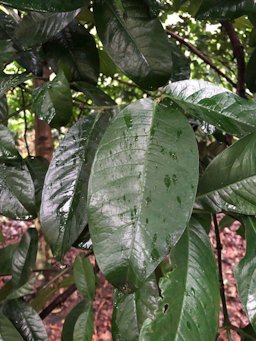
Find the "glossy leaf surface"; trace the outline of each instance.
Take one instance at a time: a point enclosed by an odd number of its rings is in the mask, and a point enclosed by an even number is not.
[[[30,228],[24,233],[20,242],[18,246],[13,255],[12,264],[12,282],[14,287],[20,287],[27,282],[32,271],[36,260],[37,251],[38,243],[38,236],[36,228]]]
[[[44,326],[42,321],[38,315],[33,309],[33,308],[21,300],[10,300],[5,303],[3,308],[3,312],[11,321],[22,336],[24,340],[47,341],[47,334]]]
[[[10,321],[9,319],[5,317],[1,312],[0,314],[0,341],[11,340],[19,341],[23,341],[23,339],[17,330],[14,326]]]
[[[87,0],[49,0],[45,1],[37,0],[1,0],[0,3],[19,9],[24,10],[38,11],[45,12],[59,12],[72,11],[81,7],[88,5],[89,1]]]
[[[241,220],[245,226],[246,234],[246,254],[235,269],[235,276],[238,287],[239,295],[242,303],[247,313],[249,319],[255,331],[256,331],[256,275],[255,271],[256,261],[255,245],[256,241],[256,217],[245,217]]]
[[[68,341],[73,340],[73,338],[74,328],[77,320],[82,313],[83,313],[86,306],[86,302],[87,301],[83,300],[76,305],[67,316],[64,323],[61,336],[61,340],[64,341]],[[83,326],[84,330],[86,327],[87,326]]]
[[[16,30],[15,37],[20,42],[23,47],[27,49],[35,46],[39,46],[46,42],[66,27],[76,16],[80,12],[77,10],[72,12],[48,14],[50,13],[40,13],[32,12],[24,17],[20,23]]]
[[[149,99],[144,99],[131,104],[121,111],[108,128],[99,146],[91,172],[89,187],[89,227],[95,253],[99,266],[110,282],[126,293],[138,287],[154,270],[182,234],[190,217],[197,184],[198,172],[198,161],[197,148],[193,132],[184,115],[168,100],[155,104]],[[170,210],[176,214],[169,214]]]
[[[51,40],[44,45],[44,51],[49,64],[56,74],[60,69],[64,70],[66,77],[71,81],[86,81],[90,83],[96,84],[99,74],[99,56],[93,36],[82,26],[74,22],[69,25]]]
[[[49,242],[55,256],[61,258],[76,240],[87,224],[87,215],[86,208],[88,180],[91,166],[97,146],[111,115],[106,112],[101,115],[95,116],[90,116],[80,119],[69,131],[65,136],[55,153],[46,176],[42,197],[42,202],[40,215],[43,232]]]
[[[8,109],[7,99],[5,95],[4,94],[1,98],[0,96],[0,120],[1,124],[7,125],[8,117],[9,110]]]
[[[195,80],[184,81],[176,82],[167,86],[165,90],[168,95],[174,101],[186,112],[193,116],[215,126],[220,129],[234,135],[241,136],[247,134],[256,130],[256,103],[242,98],[236,95],[224,88],[220,87],[208,82]]]
[[[27,80],[31,78],[31,76],[26,73],[21,73],[23,74],[9,75],[1,75],[0,78],[0,97],[2,97],[6,92],[15,87],[21,84]]]
[[[142,1],[132,0],[123,0],[121,11],[115,0],[110,0],[95,2],[94,7],[94,15],[97,31],[105,49],[118,67],[130,78],[142,88],[152,90],[166,84],[170,77],[172,69],[171,49],[166,35],[158,19],[151,19],[148,8]]]
[[[21,157],[17,149],[12,135],[9,129],[5,126],[0,124],[0,162],[6,162],[12,160],[20,160],[21,162]]]
[[[88,98],[92,100],[92,101],[95,105],[104,106],[115,106],[116,104],[110,97],[97,87],[88,83],[79,81],[74,83],[73,86],[75,89],[80,91],[84,93]]]
[[[208,237],[202,227],[198,224],[196,220],[192,219],[188,227],[179,241],[171,253],[171,257],[174,270],[165,275],[160,281],[160,286],[162,297],[159,303],[155,318],[146,320],[142,328],[139,340],[143,341],[158,340],[159,334],[163,340],[173,341],[178,340],[203,341],[208,340],[215,341],[218,325],[219,297],[219,285],[215,260]]]
[[[226,211],[235,212],[248,215],[256,215],[256,209],[255,185],[256,175],[256,160],[255,156],[256,144],[256,133],[253,133],[246,136],[238,141],[230,147],[225,150],[214,159],[206,169],[199,182],[197,201],[198,205],[215,212]]]
[[[12,258],[15,251],[17,247],[17,244],[12,244],[0,249],[0,275],[9,274],[11,273],[12,265]]]
[[[19,160],[8,161],[8,163],[0,163],[0,214],[1,214],[10,218],[17,219],[28,220],[36,216],[35,203],[35,193],[33,181],[29,172],[24,162],[21,159]]]
[[[69,121],[72,115],[72,98],[70,89],[69,84],[62,70],[53,80],[45,83],[39,87],[34,90],[33,94],[32,103],[32,107],[37,116],[49,124],[53,127],[60,127],[66,125]]]
[[[140,330],[147,317],[153,319],[155,311],[156,310],[159,296],[159,293],[156,281],[153,274],[136,292],[128,295],[124,294],[118,290],[115,290],[114,297],[114,306],[112,318],[112,333],[113,341],[118,340],[133,341],[137,341],[139,337]]]
[[[90,301],[89,304],[86,304],[82,313],[78,318],[75,324],[74,329],[73,336],[73,340],[80,341],[91,341],[92,339],[93,334],[94,330],[94,319],[92,303]]]
[[[208,0],[204,0],[197,14],[200,19],[234,19],[244,15],[255,15],[256,11],[256,4],[254,0],[244,0],[240,1],[234,0],[216,0],[212,1]]]
[[[80,293],[89,300],[93,300],[95,292],[95,277],[93,268],[89,260],[86,258],[80,255],[78,255],[74,263],[73,268],[73,272],[76,286]]]

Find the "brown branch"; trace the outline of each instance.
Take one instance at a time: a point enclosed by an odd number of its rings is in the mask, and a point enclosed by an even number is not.
[[[221,23],[223,28],[224,28],[230,40],[233,50],[233,55],[237,62],[237,86],[236,84],[237,94],[241,97],[246,98],[245,92],[246,88],[245,83],[245,61],[244,48],[231,22],[227,21],[222,21]]]
[[[237,84],[229,77],[218,68],[215,65],[209,58],[208,56],[207,56],[199,50],[193,45],[189,42],[187,41],[175,32],[172,31],[167,27],[166,31],[168,35],[169,35],[181,44],[187,47],[192,53],[196,55],[214,70],[217,74],[226,79],[227,82],[231,84],[234,88],[237,88]]]
[[[43,310],[42,311],[39,315],[42,318],[40,319],[45,319],[56,307],[65,302],[67,298],[71,296],[77,289],[75,284],[72,284],[71,286],[66,289],[63,293],[59,295]]]

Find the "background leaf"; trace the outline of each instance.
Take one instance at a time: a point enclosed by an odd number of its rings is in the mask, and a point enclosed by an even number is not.
[[[8,75],[1,75],[0,78],[0,97],[2,97],[6,92],[15,87],[21,84],[32,77],[26,73],[20,73],[22,74]]]
[[[112,114],[104,112],[104,114],[88,116],[88,118],[81,118],[69,131],[66,135],[55,153],[46,176],[42,197],[42,202],[40,216],[43,232],[47,239],[56,257],[61,258],[76,240],[87,224],[87,215],[86,208],[88,180],[91,166],[99,141],[107,125]]]
[[[21,300],[10,300],[6,301],[3,307],[3,311],[4,315],[8,317],[22,336],[24,340],[32,340],[43,341],[47,340],[47,334],[44,326],[42,321],[38,315],[33,309],[33,308]]]
[[[49,64],[55,73],[62,69],[69,81],[86,81],[93,84],[96,84],[99,76],[99,57],[94,38],[83,26],[74,21],[65,28],[51,40],[44,45],[44,51]]]
[[[23,339],[14,326],[1,312],[0,315],[0,340],[10,340],[23,341]]]
[[[35,191],[33,182],[29,172],[23,160],[14,160],[12,161],[8,161],[8,163],[0,163],[0,214],[15,219],[30,220],[36,216],[35,203]]]
[[[89,227],[95,253],[99,266],[109,281],[126,293],[138,287],[154,270],[168,252],[170,247],[176,243],[184,230],[190,216],[197,184],[198,172],[198,157],[194,134],[184,115],[168,100],[155,104],[149,99],[144,99],[131,104],[121,111],[110,125],[102,139],[95,158],[90,177],[88,203]],[[171,210],[175,215],[169,214]]]
[[[40,0],[1,0],[0,3],[19,9],[24,10],[40,11],[45,12],[60,12],[71,11],[81,7],[86,6],[89,2],[89,0],[78,0],[74,1],[66,0],[48,0],[47,2],[43,2]]]
[[[256,175],[256,160],[255,156],[256,140],[256,133],[252,133],[241,139],[225,150],[214,159],[206,169],[199,182],[197,198],[198,208],[201,206],[206,209],[216,212],[227,211],[250,215],[255,215],[256,213],[255,183]]]
[[[84,306],[84,310],[77,320],[74,327],[73,338],[73,340],[80,341],[91,341],[93,336],[94,326],[94,319],[92,303],[90,301],[89,305],[88,303]]]
[[[237,266],[235,270],[235,276],[241,301],[245,309],[249,319],[255,332],[256,330],[256,289],[255,291],[256,283],[256,276],[255,272],[256,258],[255,248],[256,238],[256,217],[243,217],[242,221],[245,226],[246,236],[246,254],[244,258],[240,262]]]
[[[255,69],[256,61],[256,48],[252,53],[246,67],[246,75],[245,73],[246,78],[246,82],[247,86],[252,93],[256,92],[256,73]]]
[[[94,7],[94,15],[97,31],[105,49],[118,67],[130,78],[142,88],[152,90],[166,84],[171,75],[172,69],[171,49],[166,35],[158,19],[151,19],[147,7],[143,2],[134,0],[122,0],[123,12],[118,8],[114,0],[101,2],[95,2]]]
[[[9,129],[3,125],[0,124],[0,162],[6,162],[12,160],[21,160],[21,157],[17,149],[12,135]]]
[[[154,275],[152,275],[136,292],[128,295],[124,294],[116,289],[114,293],[114,304],[112,319],[112,333],[113,341],[118,340],[133,341],[137,341],[139,337],[140,330],[146,318],[153,318],[157,305],[159,294],[158,287]]]
[[[11,273],[12,263],[12,258],[14,253],[17,248],[18,244],[12,244],[0,249],[0,274],[2,275],[9,274]]]
[[[36,228],[30,228],[24,233],[20,242],[18,246],[13,255],[12,262],[12,282],[14,287],[18,288],[25,284],[28,280],[33,269],[36,259],[38,243],[38,236]]]
[[[16,29],[15,37],[25,49],[27,49],[35,46],[39,46],[46,42],[53,37],[62,30],[76,17],[80,10],[75,10],[75,11],[63,13],[43,13],[31,12],[23,18]]]
[[[73,272],[76,286],[79,291],[83,296],[87,298],[87,301],[92,301],[94,297],[95,293],[95,277],[93,268],[89,260],[81,255],[78,255],[74,263],[73,268]]]
[[[53,80],[45,83],[33,91],[32,104],[32,108],[38,117],[43,120],[49,124],[53,127],[59,127],[64,126],[70,121],[72,114],[72,97],[70,89],[69,84],[63,72],[64,71],[60,71]]]
[[[142,328],[140,336],[140,340],[146,341],[151,340],[157,340],[160,334],[163,340],[188,340],[193,341],[204,340],[215,341],[218,324],[219,298],[219,285],[216,264],[209,240],[202,227],[192,218],[191,222],[182,237],[173,250],[171,254],[171,258],[174,270],[166,275],[160,282],[160,286],[162,298],[159,303],[155,318],[146,320]]]
[[[61,336],[61,340],[64,341],[68,341],[73,340],[74,327],[75,327],[76,322],[79,317],[83,312],[86,305],[87,304],[85,300],[83,300],[76,305],[67,316],[64,322],[64,323]],[[85,327],[87,326],[83,326],[83,330]]]
[[[247,134],[256,130],[256,113],[256,103],[242,98],[225,89],[208,82],[195,80],[190,80],[186,81],[181,81],[173,83],[167,86],[165,90],[167,95],[187,113],[210,124],[211,124],[224,131],[234,135],[241,136]]]

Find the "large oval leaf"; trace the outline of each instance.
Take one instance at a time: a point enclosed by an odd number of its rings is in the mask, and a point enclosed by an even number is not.
[[[138,85],[145,89],[155,89],[166,84],[171,75],[172,69],[171,49],[166,35],[158,19],[151,19],[148,8],[142,1],[132,0],[123,0],[120,2],[112,0],[106,1],[96,1],[94,5],[94,14],[97,31],[106,51],[121,70]],[[116,4],[122,3],[121,8]]]
[[[126,341],[137,341],[139,337],[140,330],[144,322],[148,318],[153,319],[155,311],[156,310],[159,296],[159,292],[157,283],[154,275],[152,275],[136,292],[128,295],[124,294],[117,289],[115,290],[114,297],[114,305],[112,319],[112,333],[113,341],[125,340]]]
[[[28,220],[33,218],[36,216],[35,201],[35,191],[33,181],[29,172],[24,162],[20,159],[21,160],[12,160],[0,165],[0,214],[4,215],[10,218],[17,219]]]
[[[256,11],[256,5],[254,0],[244,0],[240,1],[234,0],[204,0],[197,14],[198,18],[203,19],[234,19],[244,15],[255,15]]]
[[[256,255],[255,251],[256,239],[256,217],[243,217],[242,221],[245,226],[246,234],[246,254],[235,269],[235,276],[238,287],[239,295],[242,303],[246,311],[250,321],[255,331],[256,331],[256,274],[255,270],[256,264]]]
[[[46,82],[42,85],[34,90],[32,100],[32,107],[37,116],[49,124],[53,127],[59,127],[64,126],[69,122],[72,115],[72,97],[70,89],[68,80],[67,80],[63,71],[60,71],[57,75],[52,81]]]
[[[63,69],[67,78],[71,81],[87,81],[96,85],[99,74],[99,56],[93,36],[82,26],[73,21],[70,25],[69,25],[51,40],[44,45],[44,51],[49,64],[56,74],[61,69]]]
[[[45,1],[39,0],[1,0],[0,3],[19,9],[24,10],[38,11],[47,12],[59,12],[72,11],[81,7],[86,6],[89,2],[89,0],[49,0]]]
[[[198,172],[198,161],[197,148],[193,132],[184,115],[168,99],[156,105],[149,98],[135,102],[121,111],[107,130],[99,146],[90,176],[88,209],[89,217],[89,227],[98,264],[108,280],[125,292],[135,289],[150,275],[182,234],[190,217],[197,184]]]
[[[166,275],[160,282],[160,288],[162,292],[162,298],[160,302],[154,319],[145,321],[140,334],[140,341],[146,341],[164,340],[173,341],[178,340],[201,341],[209,340],[214,341],[216,337],[218,322],[219,300],[219,284],[215,259],[211,247],[209,240],[203,228],[192,218],[191,222],[180,240],[172,251],[171,258],[174,270]]]
[[[199,183],[196,207],[200,209],[201,206],[206,209],[214,210],[214,212],[227,211],[235,212],[248,215],[256,215],[256,209],[255,185],[256,177],[256,159],[255,155],[256,145],[256,133],[253,133],[246,136],[225,150],[214,159],[206,169]]]
[[[189,80],[187,81],[181,81],[173,83],[167,86],[165,90],[168,95],[174,101],[186,112],[200,119],[234,135],[240,136],[247,134],[256,130],[256,105],[255,101],[250,101],[242,98],[234,94],[228,90],[208,82],[195,80]]]
[[[38,243],[38,236],[36,228],[30,228],[24,233],[22,238],[18,246],[13,255],[12,262],[12,282],[13,286],[17,288],[22,286],[27,282],[32,271],[36,260],[37,251]]]
[[[80,119],[69,131],[66,135],[55,153],[52,161],[50,165],[45,179],[45,183],[42,196],[42,202],[40,216],[43,232],[49,243],[55,256],[61,259],[65,252],[71,247],[85,227],[87,223],[87,215],[86,208],[88,180],[91,166],[97,146],[106,126],[108,125],[111,113],[104,113],[100,115],[92,115],[87,118]]]
[[[5,74],[0,76],[0,97],[2,97],[6,92],[15,87],[19,85],[32,77],[26,73],[22,73],[22,74],[9,75],[5,75]]]
[[[6,162],[12,160],[20,160],[21,162],[21,157],[17,149],[12,135],[9,129],[5,126],[1,124],[0,125],[0,161],[2,162]]]
[[[1,312],[0,315],[0,340],[3,341],[8,340],[23,341],[23,339],[14,326],[10,321],[10,320],[5,317]]]
[[[31,341],[47,341],[47,334],[44,326],[42,321],[38,315],[33,308],[21,300],[9,300],[5,303],[3,307],[3,311],[4,315],[8,317],[22,336],[24,340]]]
[[[31,13],[24,17],[18,26],[15,33],[15,37],[20,43],[24,48],[30,48],[34,46],[39,46],[46,42],[62,30],[76,17],[80,10],[70,12],[66,13],[44,14],[46,13]]]

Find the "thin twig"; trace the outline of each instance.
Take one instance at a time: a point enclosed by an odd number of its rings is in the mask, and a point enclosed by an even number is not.
[[[234,88],[237,88],[237,84],[229,77],[218,68],[216,66],[209,58],[208,56],[207,56],[199,50],[193,45],[189,42],[187,41],[178,34],[177,33],[170,30],[171,29],[167,27],[166,31],[168,35],[169,35],[181,44],[187,47],[192,53],[196,55],[201,59],[208,65],[218,74],[222,77],[226,79],[227,82],[231,84]]]
[[[77,289],[75,284],[72,284],[71,286],[66,289],[63,293],[59,295],[44,309],[42,311],[39,315],[41,318],[41,319],[45,319],[55,308],[66,301],[68,297],[70,297]]]
[[[234,58],[236,59],[237,63],[237,86],[236,84],[237,94],[241,97],[246,98],[245,74],[245,59],[244,48],[231,22],[227,21],[222,21],[221,23],[227,34],[230,40],[233,50]]]
[[[30,156],[30,152],[28,143],[27,138],[27,134],[28,128],[27,124],[26,109],[24,109],[25,107],[25,103],[24,90],[22,89],[21,88],[22,103],[24,118],[24,139],[27,152],[28,156]]]
[[[217,258],[218,264],[219,281],[220,289],[220,294],[221,298],[222,306],[224,321],[224,328],[226,329],[227,335],[229,341],[232,340],[230,330],[230,326],[231,324],[229,318],[226,301],[224,283],[223,277],[222,260],[222,244],[221,244],[219,228],[217,220],[216,214],[214,214],[213,217],[215,231],[216,241]]]

